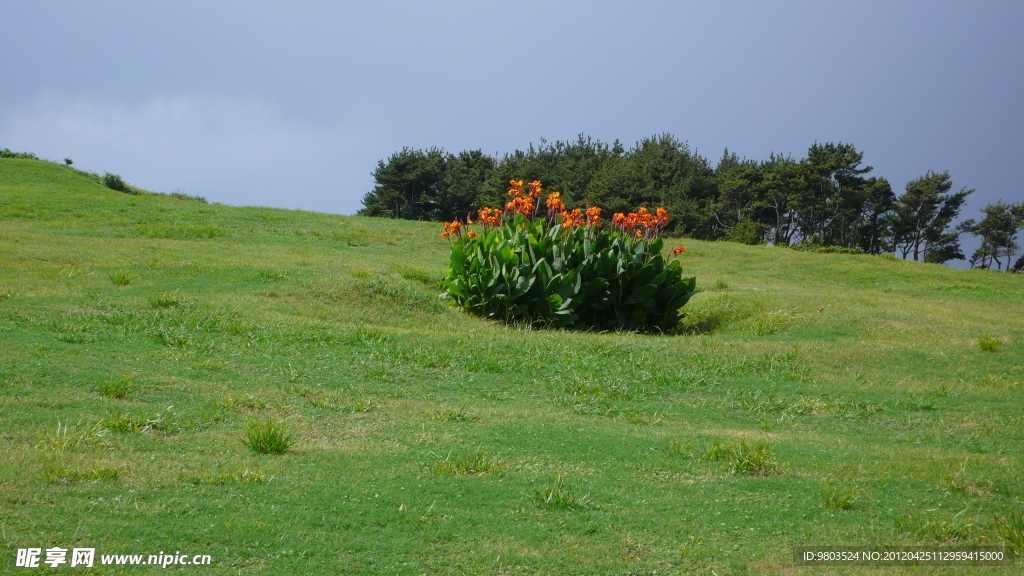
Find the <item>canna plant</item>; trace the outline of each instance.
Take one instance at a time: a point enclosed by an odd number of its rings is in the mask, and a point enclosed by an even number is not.
[[[668,222],[668,213],[661,207],[653,214],[641,207],[637,213],[615,214],[610,225],[601,219],[599,208],[567,210],[557,191],[549,193],[541,209],[542,184],[537,181],[528,183],[529,191],[524,193],[522,180],[512,180],[509,201],[503,210],[484,208],[479,212],[480,233],[469,229],[472,221],[446,223],[442,235],[451,242],[451,264],[441,284],[443,296],[471,313],[502,322],[590,330],[666,331],[676,326],[682,317],[680,309],[695,292],[695,278],[684,276],[677,258],[686,248],[675,248],[667,258],[662,256],[663,243],[660,234]]]

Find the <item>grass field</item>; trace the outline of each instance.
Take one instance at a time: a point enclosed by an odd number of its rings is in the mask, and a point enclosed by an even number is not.
[[[39,161],[0,159],[0,522],[4,548],[0,573],[34,573],[14,566],[19,547],[95,547],[99,554],[210,554],[212,565],[176,569],[195,574],[807,574],[815,570],[792,565],[795,545],[1004,545],[1024,551],[1024,276],[856,256],[686,240],[684,267],[699,283],[682,330],[672,335],[594,334],[509,328],[468,316],[438,301],[436,283],[445,270],[448,246],[436,224],[206,204],[190,199],[113,192],[59,166]],[[143,566],[64,568],[44,573],[156,573],[164,569]],[[952,573],[949,568],[830,568],[829,573]],[[252,434],[286,449],[284,455],[256,453],[246,444]],[[961,569],[980,574],[1020,573],[1016,566]]]

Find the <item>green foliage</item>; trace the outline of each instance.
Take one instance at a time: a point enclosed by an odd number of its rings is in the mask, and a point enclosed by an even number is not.
[[[952,181],[948,172],[937,173],[930,171],[924,175],[906,184],[906,192],[898,200],[895,207],[895,213],[898,219],[894,231],[895,244],[905,260],[910,256],[915,260],[939,263],[964,257],[960,252],[959,233],[950,229],[950,224],[958,215],[967,197],[975,191],[964,188],[955,193],[951,193]]]
[[[868,175],[874,168],[863,164],[864,153],[850,143],[814,142],[803,159],[773,154],[763,162],[740,157],[726,149],[716,167],[674,135],[663,134],[643,139],[628,151],[617,141],[611,146],[581,134],[576,141],[542,142],[500,157],[489,157],[478,149],[453,155],[438,149],[416,150],[407,148],[378,163],[375,188],[364,197],[362,215],[431,220],[463,218],[482,206],[505,202],[505,183],[515,179],[544,181],[551,190],[561,190],[568,208],[597,206],[607,212],[624,212],[638,205],[662,205],[673,215],[664,232],[709,240],[722,239],[754,245],[768,243],[819,252],[884,254],[900,249],[904,259],[940,263],[962,258],[959,235],[972,232],[984,238],[971,263],[982,266],[1011,267],[1018,248],[1015,236],[1024,217],[1024,207],[1000,203],[985,208],[986,218],[978,225],[972,219],[957,227],[951,226],[972,189],[950,194],[949,172],[929,173],[908,183],[904,194],[897,198],[888,179]],[[1024,269],[1024,256],[1017,268]]]
[[[801,242],[794,244],[790,247],[795,250],[824,253],[861,254],[865,252],[861,247],[849,247],[838,245],[822,245],[822,241],[820,235],[816,234]]]
[[[8,148],[0,148],[0,158],[27,159],[37,159],[37,157],[34,153],[22,152],[15,152]]]
[[[258,454],[269,454],[280,455],[288,451],[298,439],[288,429],[286,424],[272,418],[262,418],[247,421],[245,430],[246,436],[244,441],[251,450]]]
[[[440,149],[418,150],[405,148],[386,160],[381,160],[373,173],[376,185],[363,199],[364,208],[359,211],[361,215],[424,220],[448,220],[465,216],[472,211],[484,181],[490,176],[494,168],[494,160],[480,151],[463,151],[456,155],[449,154]]]
[[[115,191],[125,192],[129,192],[127,185],[119,175],[107,172],[102,177],[101,184]]]
[[[695,278],[682,276],[682,268],[676,259],[666,261],[661,254],[663,243],[660,238],[637,239],[607,228],[584,226],[565,228],[542,218],[532,221],[520,213],[499,226],[488,227],[477,237],[458,236],[451,246],[450,267],[441,284],[444,296],[471,313],[510,324],[521,323],[536,326],[564,327],[583,330],[666,331],[676,327],[682,316],[678,310],[695,294]]]
[[[972,255],[970,261],[971,267],[990,268],[994,265],[999,270],[1003,269],[1001,259],[1005,257],[1006,271],[1011,271],[1011,263],[1019,247],[1017,236],[1020,229],[1024,227],[1024,203],[1014,205],[1000,201],[986,205],[982,210],[984,217],[979,223],[972,219],[961,223],[957,228],[981,238],[981,244]],[[1024,262],[1024,255],[1018,262]]]

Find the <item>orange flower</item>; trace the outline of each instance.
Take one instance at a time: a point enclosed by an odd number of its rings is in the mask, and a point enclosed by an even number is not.
[[[442,237],[447,237],[450,235],[458,235],[463,224],[457,220],[450,223],[444,223],[445,232],[442,233]]]
[[[681,253],[685,253],[686,249],[686,247],[684,246],[680,246],[672,250],[672,255],[677,255]]]
[[[567,228],[580,226],[583,222],[581,211],[578,207],[570,212],[562,212],[562,226]]]
[[[498,226],[500,223],[497,217],[499,213],[496,209],[485,207],[478,211],[478,214],[480,218],[480,222],[485,225]]]
[[[532,214],[536,208],[532,197],[526,196],[518,196],[506,204],[507,210],[514,211],[517,213],[526,214]]]
[[[663,226],[667,225],[669,218],[667,211],[663,207],[659,207],[656,211],[657,223],[659,226]]]
[[[600,216],[601,208],[597,207],[591,207],[586,210],[587,223],[590,225],[596,225],[600,224],[601,220]]]
[[[656,217],[648,212],[644,206],[638,209],[637,215],[637,219],[640,225],[646,228],[653,228],[656,224]]]
[[[624,228],[626,216],[622,213],[615,213],[612,220],[615,225],[621,228]]]
[[[565,211],[565,204],[560,199],[561,194],[557,191],[551,192],[546,200],[546,205],[549,211],[549,215],[551,214],[560,213]]]
[[[535,180],[527,184],[531,190],[529,196],[533,198],[538,198],[542,193],[542,185],[540,181]]]
[[[509,195],[516,197],[520,196],[522,192],[523,182],[522,180],[510,180],[509,183],[512,187],[508,192]]]
[[[467,231],[467,234],[466,234],[468,238],[473,238],[478,236],[478,234],[476,232],[472,231]]]
[[[636,229],[636,238],[642,238],[644,234],[643,235],[643,231],[638,229],[637,231]]]

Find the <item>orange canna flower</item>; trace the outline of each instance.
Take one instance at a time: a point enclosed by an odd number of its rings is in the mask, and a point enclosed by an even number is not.
[[[565,209],[565,204],[560,200],[561,193],[557,191],[551,192],[546,200],[546,205],[549,210],[549,213],[562,213]]]
[[[686,247],[684,246],[680,246],[672,250],[672,255],[677,255],[681,253],[685,253],[686,249]]]
[[[583,222],[581,211],[578,207],[570,212],[562,212],[562,226],[567,228],[580,226]]]
[[[487,225],[498,226],[500,223],[497,217],[500,211],[487,207],[485,207],[478,211],[480,219],[481,224]]]
[[[643,231],[638,229],[637,231],[636,229],[636,238],[642,238],[643,236]]]
[[[478,235],[476,232],[472,231],[467,231],[467,237],[470,238],[477,237]]]
[[[522,191],[523,181],[521,180],[510,180],[509,182],[512,187],[508,192],[509,195],[517,197],[521,195]]]
[[[596,225],[600,224],[601,220],[600,216],[601,210],[599,207],[591,207],[586,210],[587,224],[596,226]]]
[[[531,190],[529,194],[530,197],[535,198],[539,197],[542,193],[542,185],[540,181],[535,180],[527,184]]]
[[[659,207],[656,211],[657,224],[660,226],[664,226],[667,225],[669,218],[667,211],[663,207]]]

